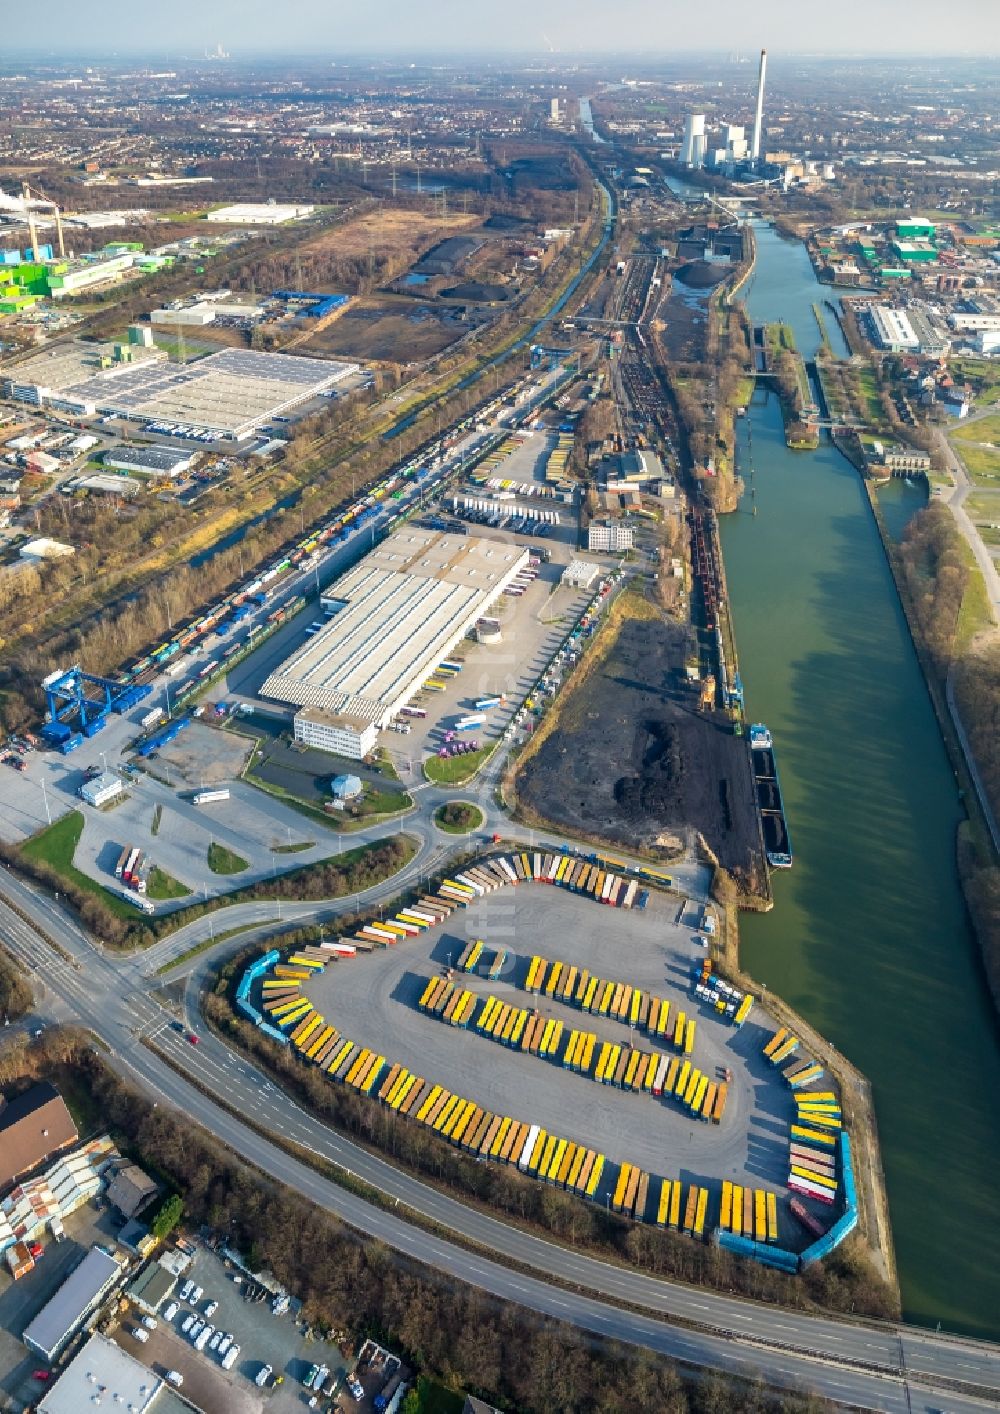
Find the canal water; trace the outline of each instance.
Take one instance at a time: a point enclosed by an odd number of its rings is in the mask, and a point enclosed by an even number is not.
[[[775,909],[740,920],[746,970],[780,993],[868,1075],[873,1087],[906,1318],[983,1336],[1000,1336],[1000,1252],[996,1176],[1000,1171],[1000,1043],[955,868],[955,830],[962,817],[960,801],[876,528],[857,473],[827,440],[812,453],[787,451],[776,396],[759,390],[740,429],[741,472],[748,487],[739,513],[722,518],[722,539],[749,717],[772,728],[795,858],[794,867],[774,875]],[[811,306],[830,291],[816,282],[805,249],[765,227],[758,230],[758,264],[746,292],[752,321],[784,319],[807,358],[816,352],[820,335]],[[902,483],[885,491],[893,535],[900,533],[922,494]]]

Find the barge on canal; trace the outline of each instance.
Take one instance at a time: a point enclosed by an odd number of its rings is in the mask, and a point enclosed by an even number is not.
[[[749,729],[752,767],[757,801],[761,816],[766,858],[771,868],[789,868],[792,864],[792,851],[774,756],[772,738],[769,729],[764,724],[753,724]]]

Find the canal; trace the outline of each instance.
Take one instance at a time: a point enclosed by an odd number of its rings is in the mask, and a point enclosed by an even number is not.
[[[759,390],[741,427],[741,471],[747,486],[740,512],[722,519],[722,538],[749,718],[766,722],[773,732],[796,863],[774,877],[775,909],[741,919],[742,957],[747,971],[780,993],[868,1075],[873,1085],[905,1316],[914,1321],[996,1338],[1000,1333],[1000,1252],[996,1177],[1000,1170],[1000,1043],[955,867],[955,831],[964,814],[876,528],[858,474],[827,440],[812,453],[786,450],[777,398]],[[831,292],[816,281],[804,247],[760,227],[756,270],[745,292],[752,322],[781,319],[792,325],[800,351],[812,357],[820,340],[812,306]],[[890,527],[896,535],[920,498],[905,488],[888,493]]]

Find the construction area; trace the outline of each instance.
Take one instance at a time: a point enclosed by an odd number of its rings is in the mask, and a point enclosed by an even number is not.
[[[628,847],[675,855],[701,835],[721,864],[752,891],[762,886],[765,868],[747,746],[724,713],[704,705],[686,670],[688,638],[685,628],[659,615],[624,619],[606,654],[577,686],[572,686],[559,710],[558,724],[524,760],[515,778],[518,797],[534,814],[576,835],[602,837]]]

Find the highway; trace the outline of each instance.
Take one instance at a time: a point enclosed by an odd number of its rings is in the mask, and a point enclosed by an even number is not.
[[[967,1410],[1000,1407],[1000,1349],[905,1327],[877,1327],[779,1310],[630,1271],[524,1233],[435,1190],[326,1128],[301,1111],[258,1070],[195,1023],[202,1040],[195,1047],[173,1028],[155,996],[156,968],[193,943],[168,937],[145,954],[119,958],[97,950],[56,902],[6,871],[0,871],[0,897],[32,917],[67,956],[56,954],[36,929],[0,902],[0,924],[8,946],[45,986],[37,1008],[39,1022],[73,1022],[89,1028],[109,1045],[112,1065],[159,1100],[175,1106],[267,1173],[317,1201],[346,1222],[408,1255],[502,1297],[597,1333],[638,1344],[676,1359],[723,1370],[759,1374],[772,1385],[815,1389],[837,1403],[879,1410]],[[257,1132],[258,1127],[297,1144],[381,1190],[387,1203],[398,1203],[487,1252],[502,1251],[523,1270],[515,1271],[415,1226],[392,1210],[369,1203],[293,1159]],[[187,1018],[194,1017],[200,986],[220,957],[276,924],[272,904],[239,905],[240,918],[251,930],[180,964],[169,976],[187,976]],[[284,904],[283,917],[313,919],[336,914],[337,904]],[[429,843],[408,869],[426,869],[457,845]],[[399,890],[401,875],[360,896],[365,905]],[[224,1095],[235,1113],[214,1102],[196,1086]],[[579,1289],[569,1291],[525,1272],[535,1271]],[[642,1311],[624,1311],[608,1302],[627,1301]],[[951,1388],[952,1380],[971,1388],[967,1394]],[[253,1115],[253,1127],[236,1116]]]

